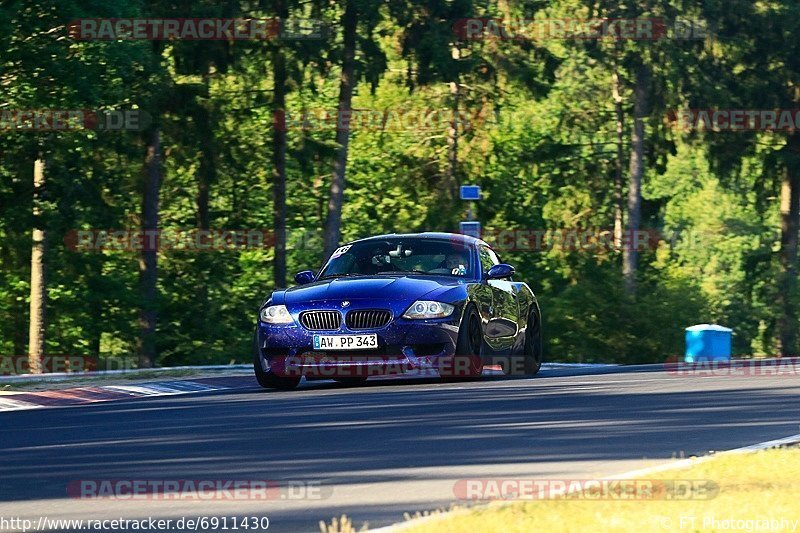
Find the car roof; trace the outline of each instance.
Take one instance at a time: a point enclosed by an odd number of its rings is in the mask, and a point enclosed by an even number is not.
[[[421,233],[396,233],[377,235],[352,241],[346,244],[352,244],[362,242],[368,242],[374,240],[378,240],[390,238],[424,238],[436,240],[447,240],[460,243],[469,246],[481,245],[490,246],[482,240],[472,236],[461,234],[441,232],[423,232]]]

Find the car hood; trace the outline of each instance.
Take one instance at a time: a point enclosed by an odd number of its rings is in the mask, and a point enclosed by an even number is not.
[[[461,285],[465,285],[465,280],[457,279],[444,276],[378,276],[347,278],[340,278],[315,282],[311,284],[299,286],[288,289],[284,292],[284,300],[286,305],[301,304],[307,302],[338,300],[348,300],[352,301],[384,299],[397,302],[402,301],[410,303],[438,289],[455,287]]]

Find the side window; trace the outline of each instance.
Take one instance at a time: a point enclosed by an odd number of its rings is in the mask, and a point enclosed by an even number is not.
[[[499,262],[496,262],[496,257],[491,250],[484,246],[479,246],[478,250],[479,252],[479,257],[481,265],[482,272],[486,272],[493,266]]]
[[[493,263],[493,265],[496,265],[502,263],[502,262],[494,250],[490,249],[486,249]]]

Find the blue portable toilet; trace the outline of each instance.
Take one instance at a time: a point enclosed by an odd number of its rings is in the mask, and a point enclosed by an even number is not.
[[[693,362],[701,360],[720,361],[729,361],[731,356],[731,347],[732,329],[722,326],[714,324],[700,324],[686,328],[685,341],[686,345],[685,354],[685,362]]]

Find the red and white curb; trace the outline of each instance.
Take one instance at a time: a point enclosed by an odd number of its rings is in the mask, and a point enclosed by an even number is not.
[[[59,390],[12,392],[0,392],[0,412],[50,407],[71,406],[143,397],[167,396],[224,390],[234,388],[230,383],[230,379],[222,378],[211,379],[164,381],[135,384],[79,387]]]
[[[198,370],[224,370],[228,374],[223,376],[117,385],[88,386],[40,391],[0,391],[0,412],[12,411],[50,407],[73,406],[143,397],[153,397],[246,388],[257,386],[249,365],[228,365],[229,366],[181,367],[148,369],[148,372],[191,369]],[[8,383],[36,381],[41,383],[52,382],[63,382],[74,379],[128,374],[132,380],[137,372],[123,371],[102,371],[77,375],[65,374],[46,374],[34,376],[26,375],[0,377],[0,385]],[[544,363],[543,369],[574,368],[597,368],[613,367],[617,365],[573,364]],[[420,375],[406,374],[386,376],[373,376],[371,380],[382,381],[420,377],[438,377],[438,372]],[[484,367],[483,376],[498,377],[504,375],[499,367]]]

